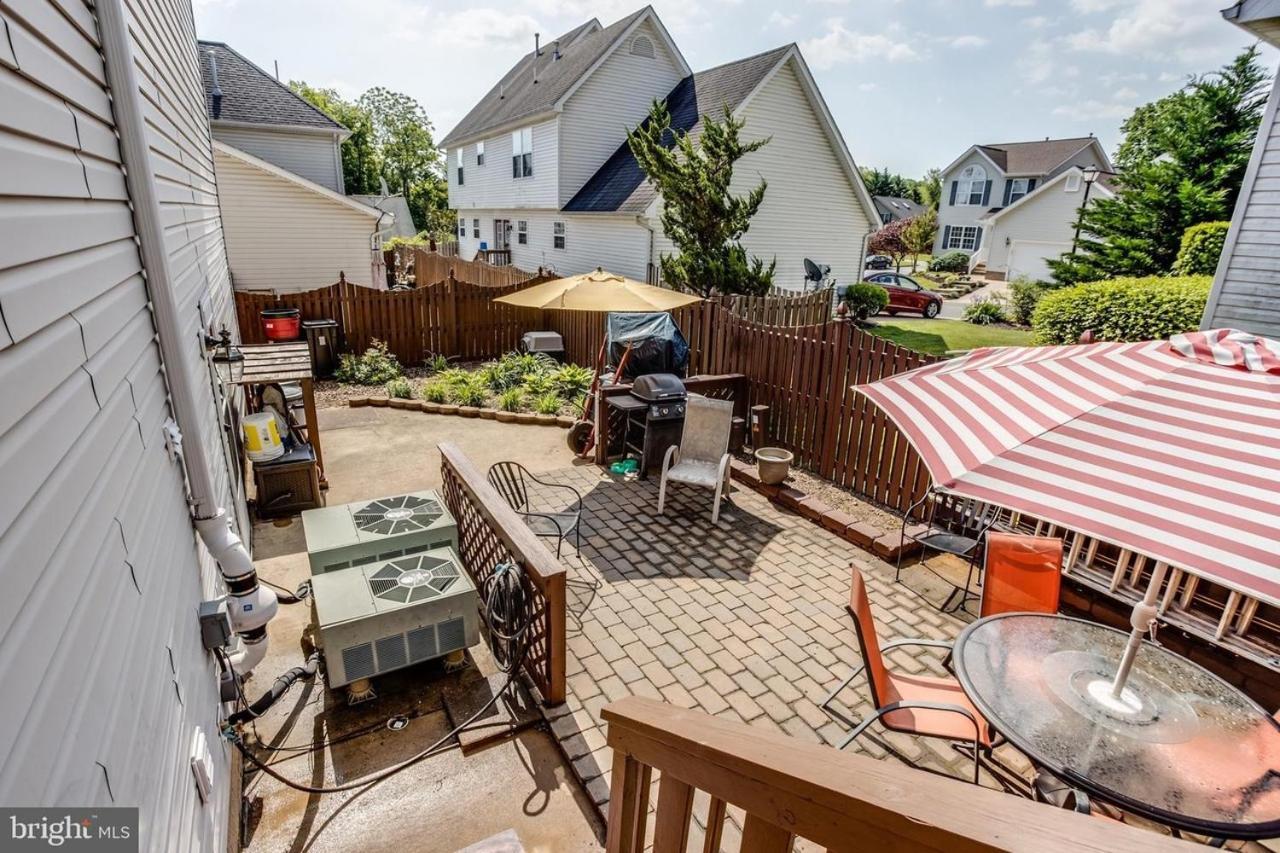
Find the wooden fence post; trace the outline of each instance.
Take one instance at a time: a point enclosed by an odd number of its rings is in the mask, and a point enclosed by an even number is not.
[[[451,267],[445,283],[445,295],[446,299],[445,308],[446,325],[444,338],[446,352],[446,356],[456,356],[459,352],[458,327],[457,282],[454,276],[454,271]]]

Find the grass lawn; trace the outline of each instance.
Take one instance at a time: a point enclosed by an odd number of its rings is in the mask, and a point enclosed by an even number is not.
[[[950,351],[967,350],[984,346],[1022,346],[1031,344],[1031,331],[1005,326],[982,326],[958,320],[942,319],[889,318],[882,317],[877,319],[877,325],[867,328],[871,333],[884,337],[910,349],[935,355],[943,355]]]

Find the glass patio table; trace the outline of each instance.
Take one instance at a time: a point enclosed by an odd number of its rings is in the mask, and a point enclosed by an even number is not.
[[[1111,685],[1129,634],[1083,620],[1046,614],[1011,613],[978,620],[962,631],[953,648],[954,669],[964,691],[990,724],[1033,761],[1088,794],[1175,829],[1224,838],[1256,839],[1280,836],[1280,723],[1238,690],[1196,664],[1157,645],[1143,644],[1122,697],[1111,699]]]

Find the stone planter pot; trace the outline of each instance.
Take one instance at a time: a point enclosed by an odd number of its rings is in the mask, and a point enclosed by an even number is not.
[[[776,485],[784,482],[789,473],[789,468],[795,456],[789,451],[781,448],[766,447],[757,449],[755,453],[759,477],[762,482],[769,485]]]
[[[458,413],[459,407],[455,404],[439,404],[439,414],[454,415]]]
[[[436,414],[440,412],[441,404],[424,400],[421,404],[421,408],[423,412]]]
[[[496,409],[488,408],[481,408],[479,411],[480,418],[484,419],[495,420],[498,412]]]
[[[550,414],[536,414],[535,419],[537,424],[545,426],[555,426],[557,422],[557,416]]]
[[[521,424],[532,424],[536,423],[536,416],[534,413],[524,412],[515,413],[515,422]]]
[[[498,422],[505,423],[514,423],[517,419],[517,413],[508,411],[498,410],[495,414],[495,418]]]
[[[472,418],[478,417],[480,413],[480,408],[469,406],[459,406],[457,412],[457,414],[463,417]]]

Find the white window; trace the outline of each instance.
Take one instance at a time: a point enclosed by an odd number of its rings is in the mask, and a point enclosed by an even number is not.
[[[553,248],[562,250],[566,248],[566,229],[564,221],[557,221],[553,223]]]
[[[457,150],[457,161],[456,165],[457,173],[457,184],[462,185],[465,183],[464,178],[464,149],[460,146]]]
[[[1076,173],[1071,173],[1065,178],[1064,190],[1067,192],[1075,192],[1079,191],[1081,182],[1081,176]]]
[[[458,236],[461,240],[466,237],[466,223],[465,218],[459,218],[458,223]]]
[[[1008,203],[1012,204],[1026,195],[1029,191],[1029,179],[1023,178],[1011,179]]]
[[[950,229],[947,244],[945,248],[949,250],[956,249],[968,251],[976,251],[980,230],[977,226],[952,226]]]
[[[529,177],[533,175],[533,143],[532,128],[524,128],[511,133],[513,155],[512,156],[513,178]]]
[[[979,165],[971,165],[963,170],[958,181],[955,203],[959,205],[982,205],[985,193],[986,179],[985,169]]]
[[[473,221],[473,237],[477,239],[480,237],[480,220],[476,217]]]
[[[528,225],[527,221],[521,220],[517,222],[517,244],[526,245],[528,241]]]
[[[476,146],[476,163],[478,167],[484,165],[485,151],[485,145],[483,141],[479,141]]]

